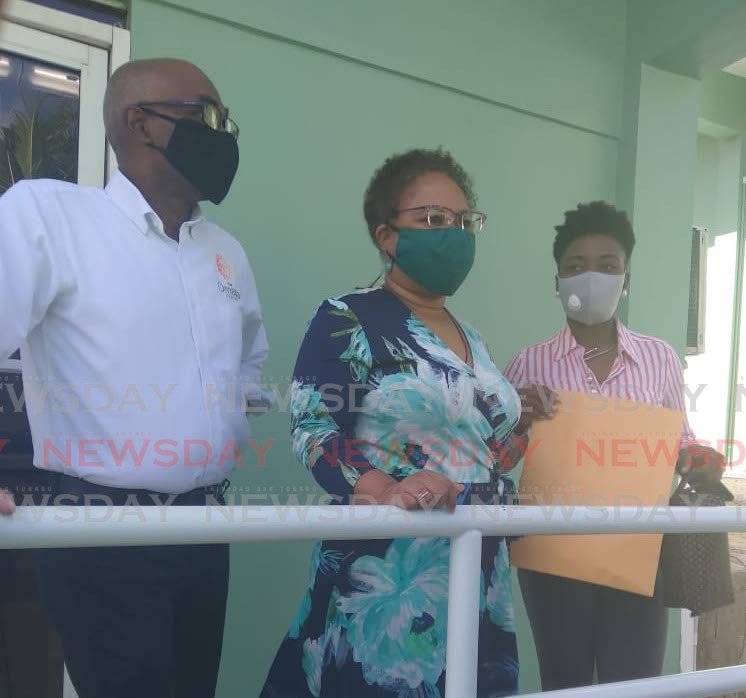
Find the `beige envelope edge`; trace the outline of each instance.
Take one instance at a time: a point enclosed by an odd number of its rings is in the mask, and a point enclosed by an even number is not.
[[[670,494],[684,415],[676,410],[595,395],[560,392],[561,405],[555,419],[535,422],[519,488],[520,493],[535,500],[525,502],[549,507],[559,505],[649,506],[666,505]],[[662,534],[615,534],[579,536],[531,536],[520,539],[511,545],[511,564],[516,567],[583,581],[648,596],[653,596],[662,540]]]

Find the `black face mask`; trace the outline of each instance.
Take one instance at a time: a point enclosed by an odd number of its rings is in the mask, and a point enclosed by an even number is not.
[[[239,151],[236,138],[227,132],[215,130],[202,123],[189,119],[177,119],[153,113],[175,124],[173,132],[165,149],[152,146],[161,151],[172,166],[200,192],[203,198],[215,204],[221,203],[228,193],[238,168],[239,158]]]

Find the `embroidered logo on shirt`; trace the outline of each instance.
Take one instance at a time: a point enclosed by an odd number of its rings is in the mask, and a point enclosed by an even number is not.
[[[232,265],[228,262],[222,254],[218,253],[216,256],[216,266],[219,277],[217,283],[219,291],[228,298],[236,302],[240,300],[240,292],[233,286],[232,281],[234,273]]]
[[[220,252],[216,256],[216,264],[217,270],[220,276],[224,279],[229,282],[232,280],[233,274],[233,269],[231,265]]]

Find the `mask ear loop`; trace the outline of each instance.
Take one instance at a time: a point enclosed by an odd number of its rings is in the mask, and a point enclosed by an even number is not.
[[[622,297],[628,297],[629,294],[630,276],[629,272],[625,272],[625,279],[622,291]]]
[[[157,111],[146,106],[136,105],[133,107],[139,109],[145,113],[175,124],[179,121],[177,118],[157,112]],[[146,143],[145,145],[165,155],[167,149],[154,143]]]
[[[357,290],[365,290],[369,289],[374,288],[384,275],[384,271],[381,271],[375,279],[366,285],[356,285],[355,288]]]

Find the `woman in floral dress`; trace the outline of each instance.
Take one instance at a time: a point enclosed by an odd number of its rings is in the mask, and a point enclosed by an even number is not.
[[[365,214],[372,240],[385,260],[385,285],[322,302],[311,321],[298,356],[291,393],[293,451],[323,488],[342,504],[354,501],[395,505],[409,509],[440,507],[451,510],[472,483],[492,483],[498,496],[510,483],[500,473],[501,462],[514,462],[513,429],[520,415],[519,397],[494,364],[480,335],[445,309],[445,299],[463,282],[474,261],[475,241],[484,226],[485,216],[475,210],[470,178],[446,151],[416,150],[390,158],[375,174],[365,195]],[[444,695],[449,557],[449,539],[400,539],[371,541],[321,541],[313,550],[308,588],[296,616],[276,656],[261,694],[262,698],[435,698]],[[504,539],[490,538],[483,545],[478,695],[485,698],[513,694],[517,689],[518,668],[507,549]]]

